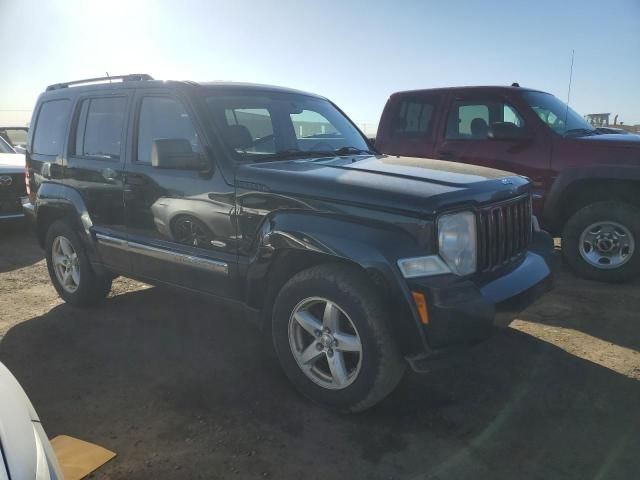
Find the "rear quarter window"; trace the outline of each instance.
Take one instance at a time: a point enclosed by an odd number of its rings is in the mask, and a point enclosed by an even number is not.
[[[70,99],[55,100],[47,101],[41,105],[34,133],[32,152],[36,154],[54,156],[61,154],[63,148],[64,140],[70,109]]]
[[[395,108],[395,113],[392,122],[392,136],[427,136],[431,134],[433,127],[433,122],[437,104],[437,99],[432,97],[410,97],[399,100]]]

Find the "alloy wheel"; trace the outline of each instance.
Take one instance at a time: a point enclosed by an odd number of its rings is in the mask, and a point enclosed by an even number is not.
[[[65,236],[59,236],[54,239],[52,246],[52,261],[56,277],[59,283],[65,291],[72,293],[76,292],[80,284],[80,266],[78,256],[71,242]]]
[[[352,320],[336,303],[324,298],[312,297],[303,300],[295,307],[289,321],[289,344],[294,357],[302,372],[315,383],[324,388],[335,390],[346,388],[356,380],[361,369],[363,352],[361,338]]]
[[[176,220],[174,230],[174,235],[177,242],[184,244],[205,248],[210,247],[211,237],[207,231],[197,222],[185,217]]]

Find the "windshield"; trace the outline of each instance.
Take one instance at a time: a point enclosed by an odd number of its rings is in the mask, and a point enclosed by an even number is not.
[[[219,95],[207,97],[206,102],[215,124],[222,136],[224,142],[238,160],[258,161],[276,159],[294,156],[310,156],[344,154],[369,153],[369,147],[361,134],[347,118],[327,100],[297,94],[281,93],[257,92],[253,94],[233,95]]]
[[[27,129],[19,128],[6,128],[0,131],[0,136],[3,136],[5,140],[9,143],[14,146],[22,146],[26,145],[27,139]]]
[[[0,153],[15,153],[15,152],[11,146],[0,136]]]
[[[554,131],[560,135],[575,134],[588,134],[596,132],[595,128],[588,123],[583,117],[569,107],[563,102],[551,94],[540,92],[529,91],[523,93],[524,98],[539,117],[544,122]]]

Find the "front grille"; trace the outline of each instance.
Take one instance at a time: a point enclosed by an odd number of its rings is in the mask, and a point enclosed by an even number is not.
[[[483,207],[479,210],[478,219],[478,271],[491,271],[521,256],[527,248],[531,240],[532,228],[531,216],[532,216],[530,195],[526,195],[503,202]]]
[[[11,177],[11,184],[7,185],[3,183],[0,183],[0,200],[7,200],[14,199],[19,197],[26,196],[25,181],[25,177],[23,173],[21,174],[0,174],[0,177],[4,177],[8,176]]]

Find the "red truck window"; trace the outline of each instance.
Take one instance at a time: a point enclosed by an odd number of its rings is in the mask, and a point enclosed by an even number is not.
[[[428,135],[431,133],[433,116],[436,106],[436,100],[431,98],[410,98],[400,101],[397,107],[392,134],[393,136],[406,135]]]
[[[446,137],[448,139],[484,139],[488,138],[488,133],[491,126],[496,123],[508,123],[512,124],[513,128],[522,129],[524,126],[524,121],[521,116],[511,105],[499,100],[485,99],[487,100],[476,100],[470,101],[456,100],[453,104],[449,114]]]

